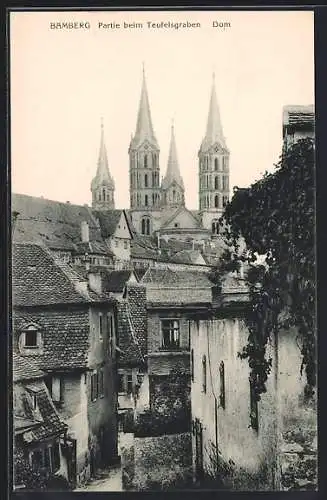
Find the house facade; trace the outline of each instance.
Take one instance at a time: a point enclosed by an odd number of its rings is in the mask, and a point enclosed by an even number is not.
[[[314,403],[307,404],[304,400],[305,375],[301,373],[301,354],[296,330],[281,331],[271,337],[267,345],[266,357],[271,359],[271,370],[266,383],[266,390],[258,402],[254,393],[247,359],[240,359],[239,354],[247,343],[249,333],[246,322],[249,295],[243,280],[232,280],[223,287],[221,296],[206,313],[190,317],[192,433],[193,464],[194,480],[202,484],[213,484],[223,489],[244,490],[286,490],[290,488],[305,489],[314,489],[317,471],[316,452],[317,423]],[[307,464],[306,473],[301,467],[303,460]]]
[[[46,374],[45,381],[59,416],[67,426],[67,435],[73,444],[73,459],[75,469],[71,474],[71,483],[79,484],[94,474],[97,468],[117,459],[117,399],[114,381],[116,372],[115,343],[116,319],[115,300],[101,293],[98,280],[94,276],[88,283],[69,266],[59,265],[48,250],[36,244],[16,244],[13,249],[13,311],[14,351],[29,359],[33,359]]]
[[[13,353],[13,404],[14,438],[14,489],[27,488],[26,481],[32,481],[33,474],[37,475],[45,481],[49,481],[50,477],[60,477],[65,479],[67,483],[71,482],[71,472],[74,464],[69,452],[71,443],[67,437],[67,426],[59,416],[47,388],[44,379],[46,374],[39,369],[37,363],[24,356]]]

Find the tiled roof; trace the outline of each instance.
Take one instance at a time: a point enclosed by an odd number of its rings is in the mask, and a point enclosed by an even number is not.
[[[147,291],[147,304],[166,304],[175,305],[203,303],[210,303],[212,299],[212,284],[205,272],[195,271],[175,271],[171,269],[157,269],[149,268],[143,277],[141,283],[145,283]]]
[[[147,352],[147,320],[146,297],[146,287],[140,283],[128,283],[127,286],[127,298],[129,305],[129,310],[131,315],[131,319],[134,331],[139,345],[142,353],[144,356]]]
[[[126,217],[127,224],[132,236],[133,232],[130,226],[130,219],[126,215],[125,211],[120,209],[114,209],[110,210],[103,210],[101,211],[97,210],[93,210],[94,217],[98,220],[101,230],[101,234],[104,239],[111,237],[114,233],[117,227],[121,217],[121,214],[124,213]]]
[[[18,194],[12,194],[12,210],[19,213],[16,221],[14,235],[14,241],[21,242],[42,242],[52,249],[59,249],[72,251],[76,249],[76,244],[81,242],[81,225],[82,221],[87,221],[89,228],[90,241],[95,241],[102,242],[100,230],[97,226],[91,210],[88,206],[82,206]]]
[[[45,373],[40,370],[36,361],[25,356],[21,356],[13,352],[13,382],[22,380],[37,379],[45,377]]]
[[[125,288],[126,284],[133,274],[133,271],[129,270],[113,270],[115,271],[110,271],[106,273],[103,277],[103,286],[106,291],[110,292],[119,293],[123,292],[124,288]]]
[[[131,318],[131,314],[129,309],[129,305],[126,299],[122,299],[117,305],[118,330],[119,348],[118,366],[131,365],[138,365],[144,362],[144,359],[139,345],[138,344]]]
[[[26,433],[26,439],[30,442],[37,442],[62,433],[67,429],[67,425],[61,421],[48,393],[44,382],[39,382],[32,385],[24,384],[25,391],[20,394],[22,401],[22,407],[24,410],[24,415],[15,415],[15,421],[18,426],[17,431],[21,427],[20,422],[20,417],[24,418],[24,426],[28,421],[34,425],[32,429]],[[33,394],[36,398],[37,406],[37,410],[33,410],[31,394]]]
[[[24,311],[23,315],[14,309],[13,314],[13,320],[14,342],[13,349],[17,349],[16,345],[20,333],[24,327],[32,322],[37,324],[41,332],[43,345],[40,354],[30,355],[27,357],[31,362],[35,361],[40,368],[44,370],[85,368],[88,364],[89,340],[90,331],[88,310],[64,311],[36,311],[32,313]]]
[[[76,250],[73,252],[76,254],[83,254],[87,253],[92,254],[104,255],[113,257],[114,255],[113,253],[104,243],[95,241],[91,241],[89,242],[81,242],[76,244]]]
[[[93,293],[85,291],[80,287],[77,292],[76,284],[79,279],[69,266],[56,262],[49,252],[41,246],[36,244],[16,244],[13,245],[12,268],[12,278],[13,300],[14,306],[29,306],[59,304],[88,303],[102,298]]]
[[[315,119],[315,113],[314,106],[312,105],[305,106],[301,105],[287,105],[289,106],[284,106],[283,111],[283,125],[304,125],[308,124],[313,126]]]
[[[179,252],[178,252],[174,255],[173,260],[176,262],[191,264],[197,264],[199,259],[204,258],[199,250],[183,250]],[[207,264],[203,261],[203,265]]]

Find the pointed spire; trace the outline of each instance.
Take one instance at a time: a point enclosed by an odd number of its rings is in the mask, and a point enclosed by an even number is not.
[[[158,148],[158,143],[153,128],[148,94],[145,75],[144,62],[143,64],[143,75],[141,95],[139,106],[137,121],[136,130],[132,143],[133,147],[136,147],[142,143],[146,139],[152,144]]]
[[[184,188],[184,184],[183,179],[180,173],[175,137],[174,124],[174,119],[172,119],[171,130],[171,134],[170,147],[166,174],[162,182],[162,186],[165,190],[175,180],[183,190]]]
[[[98,158],[96,175],[92,182],[93,187],[95,185],[105,184],[109,186],[114,190],[114,181],[109,171],[107,152],[105,143],[104,134],[104,126],[103,117],[101,117],[101,133],[99,154]]]
[[[205,138],[202,143],[202,147],[209,147],[216,142],[220,143],[224,147],[226,147],[225,138],[224,138],[219,109],[216,92],[215,77],[215,72],[213,72],[212,79],[212,86],[208,117],[206,132]]]

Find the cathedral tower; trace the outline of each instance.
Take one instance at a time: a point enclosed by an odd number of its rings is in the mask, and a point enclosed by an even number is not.
[[[103,121],[101,121],[101,134],[99,156],[98,158],[96,175],[91,182],[92,202],[92,208],[99,210],[115,209],[114,197],[115,183],[109,171],[107,153],[104,138],[104,128]]]
[[[202,223],[204,227],[211,230],[216,235],[218,231],[218,219],[221,215],[225,206],[229,199],[229,154],[223,133],[215,86],[215,76],[213,76],[212,88],[206,132],[198,153],[199,163],[199,209],[202,216]]]
[[[171,130],[171,137],[170,146],[167,169],[166,174],[162,181],[162,207],[167,208],[183,206],[185,205],[185,192],[184,183],[180,172],[176,144],[174,130],[174,125],[172,125]]]
[[[137,231],[143,234],[150,234],[156,229],[158,216],[158,211],[160,211],[160,178],[159,157],[160,149],[153,128],[148,95],[144,69],[143,67],[143,80],[135,134],[131,139],[129,150],[130,196],[130,204],[133,223]]]

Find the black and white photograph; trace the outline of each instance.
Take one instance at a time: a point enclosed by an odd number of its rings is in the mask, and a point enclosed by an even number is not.
[[[12,478],[14,491],[129,492],[184,491],[316,491],[318,487],[317,405],[318,401],[316,307],[314,11],[291,10],[50,10],[9,12],[10,94],[11,239]]]

